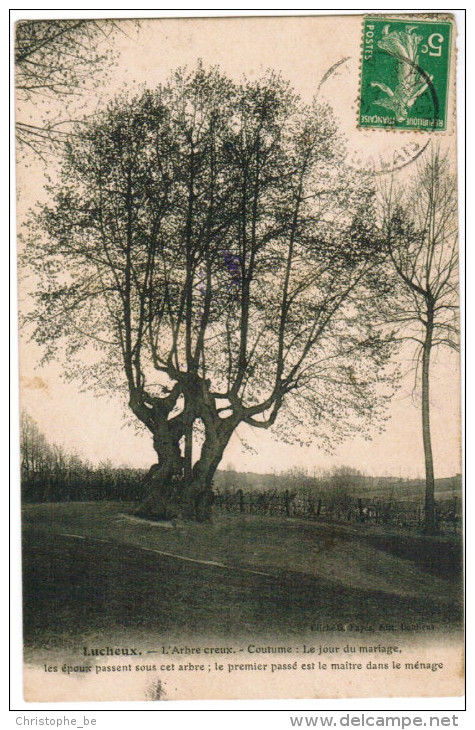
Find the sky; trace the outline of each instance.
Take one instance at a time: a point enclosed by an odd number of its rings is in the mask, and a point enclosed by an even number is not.
[[[244,74],[251,78],[258,77],[269,67],[279,70],[306,102],[318,91],[320,99],[331,105],[347,141],[348,161],[357,167],[395,163],[404,168],[397,174],[402,182],[415,170],[412,161],[427,143],[427,135],[420,133],[358,129],[356,124],[362,20],[358,17],[329,17],[157,20],[143,21],[139,29],[130,29],[116,38],[117,62],[105,87],[86,99],[86,110],[93,110],[124,88],[152,87],[166,79],[175,68],[185,65],[193,67],[200,58],[206,66],[217,64],[232,78],[238,80]],[[133,426],[125,414],[127,407],[118,397],[100,398],[95,394],[78,392],[78,384],[63,382],[58,364],[39,367],[39,349],[22,338],[20,356],[22,403],[51,442],[60,443],[96,463],[102,460],[146,468],[156,460],[150,437]],[[385,433],[367,441],[355,438],[341,445],[331,456],[323,451],[316,437],[311,447],[305,449],[281,443],[272,432],[251,432],[250,427],[242,427],[232,439],[224,455],[222,466],[232,465],[239,471],[272,472],[299,466],[309,469],[348,465],[374,475],[420,476],[424,473],[419,396],[414,389],[414,373],[407,373],[391,405]],[[460,450],[459,365],[457,355],[440,350],[432,367],[431,394],[432,434],[436,476],[445,477],[460,471]],[[18,218],[20,230],[27,210],[37,200],[44,199],[44,166],[31,157],[18,164]],[[447,132],[438,134],[441,145],[453,149],[455,142],[453,124]],[[20,307],[28,307],[27,296],[20,292]],[[251,452],[243,448],[241,438],[254,446]],[[403,353],[408,370],[411,352]],[[335,69],[321,85],[322,78],[330,68]],[[48,173],[54,175],[54,165],[49,165]]]

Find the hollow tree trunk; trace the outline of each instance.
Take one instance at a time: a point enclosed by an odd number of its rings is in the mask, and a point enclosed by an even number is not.
[[[190,483],[192,476],[193,445],[193,424],[192,422],[186,425],[184,443],[184,468],[183,466],[184,479],[186,483]]]
[[[200,458],[193,467],[191,481],[186,481],[183,490],[181,515],[185,519],[201,522],[207,522],[211,521],[212,506],[214,499],[212,481],[223,455],[224,450],[228,444],[232,431],[223,423],[213,434],[208,431],[201,452]]]
[[[159,462],[151,467],[144,480],[146,491],[145,497],[136,511],[136,515],[150,520],[169,520],[180,515],[181,509],[181,495],[183,462],[178,441],[169,434],[162,433],[154,435],[154,446],[159,458]]]
[[[433,459],[431,439],[430,422],[430,402],[429,381],[430,359],[432,344],[432,324],[429,316],[426,331],[426,335],[423,348],[422,371],[422,425],[426,480],[425,489],[425,508],[424,531],[429,534],[437,532],[437,520],[435,500],[435,485]]]

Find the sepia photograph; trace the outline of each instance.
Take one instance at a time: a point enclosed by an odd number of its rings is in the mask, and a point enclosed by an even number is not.
[[[451,14],[425,13],[193,18],[57,18],[17,20],[14,49],[20,375],[20,445],[24,700],[42,702],[458,697],[464,693],[463,501],[461,439],[460,321],[456,107],[457,25]]]

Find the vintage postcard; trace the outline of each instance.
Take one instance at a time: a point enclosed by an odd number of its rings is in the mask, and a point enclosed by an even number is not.
[[[24,697],[31,702],[286,698],[440,697],[464,694],[463,600],[456,109],[456,24],[451,14],[372,14],[366,15],[164,19],[24,19],[15,28],[17,219],[19,258]]]

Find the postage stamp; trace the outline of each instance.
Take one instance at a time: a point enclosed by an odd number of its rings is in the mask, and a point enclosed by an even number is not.
[[[432,131],[445,131],[447,126],[448,90],[452,23],[442,21],[433,22],[414,20],[379,18],[364,19],[360,97],[359,126],[365,128],[390,128]]]

